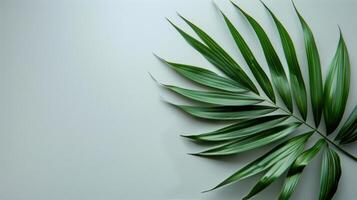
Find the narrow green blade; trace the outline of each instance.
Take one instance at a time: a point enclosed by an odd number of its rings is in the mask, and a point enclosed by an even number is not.
[[[168,85],[163,85],[167,88],[174,92],[192,100],[212,104],[226,106],[238,106],[251,105],[259,103],[263,101],[264,100],[256,98],[251,95],[247,94],[240,94],[228,92],[218,92],[208,91],[210,92],[204,91],[192,90],[174,86]]]
[[[184,111],[189,114],[196,117],[201,118],[207,119],[224,120],[228,120],[247,119],[254,118],[258,116],[270,113],[276,110],[278,108],[273,107],[257,105],[247,106],[215,106],[209,107],[207,106],[203,107],[197,106],[175,105],[176,106]]]
[[[219,46],[217,42],[216,42],[206,33],[204,31],[188,20],[180,15],[180,16],[196,33],[208,47],[212,50],[218,55],[220,55],[221,60],[228,66],[230,66],[235,73],[235,80],[236,80],[251,90],[256,93],[258,93],[257,89],[253,83],[247,75],[238,64],[223,48]]]
[[[238,6],[232,2],[235,7],[239,9],[242,14],[246,17],[248,21],[251,25],[255,32],[259,40],[266,58],[270,71],[272,77],[273,83],[282,99],[287,108],[292,112],[293,108],[292,100],[290,88],[287,78],[280,60],[266,33],[259,23],[244,11]]]
[[[210,62],[224,73],[229,77],[234,80],[236,81],[246,88],[253,91],[253,92],[258,93],[257,89],[256,88],[249,78],[242,70],[236,62],[231,58],[233,60],[230,60],[226,57],[220,53],[210,48],[201,42],[191,36],[175,25],[171,22],[169,21],[182,36],[189,44],[199,52]]]
[[[323,155],[322,162],[322,168],[320,182],[320,191],[319,200],[331,200],[333,197],[337,189],[341,174],[341,170],[340,159],[338,155],[334,150],[330,148],[326,148]]]
[[[299,111],[303,119],[306,120],[307,114],[307,98],[305,85],[303,77],[301,73],[293,42],[289,34],[281,22],[277,18],[271,10],[263,3],[266,9],[268,10],[274,21],[278,30],[283,48],[286,60],[288,64],[292,93]]]
[[[250,198],[257,194],[266,188],[283,174],[291,165],[298,156],[303,150],[305,145],[301,145],[301,146],[285,158],[277,162],[274,166],[269,169],[266,173],[257,183],[249,193],[249,194],[244,197],[243,200],[249,199]]]
[[[357,107],[356,105],[354,109],[346,121],[336,137],[335,140],[340,142],[340,144],[347,144],[353,142],[357,140]]]
[[[196,135],[187,135],[183,136],[193,140],[200,141],[223,141],[235,139],[242,138],[254,135],[262,131],[265,131],[287,119],[290,115],[272,115],[268,116],[265,116],[257,118],[246,120],[237,123],[217,130],[212,132]]]
[[[220,76],[213,72],[206,69],[193,66],[170,62],[163,59],[157,56],[161,61],[165,63],[178,73],[188,79],[199,84],[212,88],[230,92],[241,93],[249,92],[244,87],[238,83],[237,82],[227,78]]]
[[[346,103],[348,97],[350,84],[350,66],[348,52],[344,41],[340,30],[340,38],[338,46],[334,57],[330,65],[330,69],[325,83],[324,94],[324,98],[325,102],[324,107],[324,117],[326,126],[327,134],[329,134],[333,132],[339,124],[339,123],[342,118],[345,109]]]
[[[208,156],[214,156],[229,155],[238,153],[257,148],[266,145],[283,138],[287,136],[291,133],[298,127],[302,124],[297,122],[290,123],[273,127],[272,128],[261,132],[250,137],[242,138],[235,141],[220,145],[199,153],[193,155]]]
[[[289,200],[294,191],[297,185],[301,175],[304,169],[316,155],[320,150],[322,147],[326,145],[326,143],[324,139],[320,139],[320,140],[316,142],[314,146],[309,149],[305,151],[296,159],[292,165],[289,170],[279,197],[279,200]]]
[[[271,83],[269,79],[264,71],[261,67],[247,44],[244,40],[243,38],[234,26],[230,21],[224,14],[225,13],[221,12],[228,27],[234,39],[236,44],[244,58],[255,78],[267,96],[274,102],[276,101],[274,91]]]
[[[294,5],[295,10],[299,18],[303,31],[306,53],[308,64],[309,75],[310,91],[311,101],[314,121],[317,128],[321,119],[323,107],[323,85],[321,72],[321,68],[320,59],[317,47],[314,38],[313,34],[310,28],[298,11]]]
[[[296,136],[280,144],[271,150],[267,153],[255,160],[239,170],[219,184],[215,187],[209,191],[219,188],[226,185],[234,183],[257,174],[270,168],[276,163],[283,159],[300,148],[301,144],[302,146],[312,134],[312,132]]]

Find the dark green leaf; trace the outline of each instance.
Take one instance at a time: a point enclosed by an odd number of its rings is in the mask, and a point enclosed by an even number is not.
[[[319,54],[315,42],[313,34],[310,28],[298,11],[294,4],[294,7],[301,23],[303,31],[305,44],[306,54],[308,63],[309,75],[310,91],[311,101],[315,124],[317,128],[321,119],[323,107],[323,87],[321,71],[321,67]]]
[[[207,150],[194,155],[206,156],[210,156],[229,155],[238,153],[257,148],[281,139],[285,137],[294,131],[297,127],[302,124],[298,122],[293,122],[287,124],[276,126],[249,137],[238,139],[232,142],[217,146]]]
[[[322,163],[322,167],[320,183],[320,191],[319,200],[331,200],[333,197],[337,189],[341,174],[341,172],[340,159],[338,155],[334,150],[330,148],[326,148],[323,154]]]
[[[338,134],[335,139],[335,140],[340,142],[340,144],[345,144],[353,142],[357,140],[357,107],[356,105],[354,109],[343,126],[340,130]]]
[[[243,86],[238,83],[237,82],[227,78],[220,76],[213,72],[206,69],[193,66],[175,63],[167,61],[159,57],[158,57],[160,60],[167,64],[173,69],[181,75],[195,82],[205,86],[221,90],[230,92],[241,93],[248,92],[247,90],[243,88]]]
[[[248,65],[253,74],[261,87],[268,97],[274,102],[275,102],[275,96],[273,88],[269,79],[264,71],[261,67],[258,62],[255,58],[249,47],[240,34],[234,26],[230,21],[224,14],[225,13],[221,12],[228,27],[240,51]]]
[[[271,168],[274,164],[278,162],[297,150],[301,148],[310,136],[311,136],[312,132],[296,136],[285,142],[277,146],[271,150],[267,153],[255,160],[239,170],[212,189],[207,191],[210,191],[219,188],[228,184],[234,183],[257,174],[261,172]]]
[[[269,129],[285,120],[290,116],[286,115],[272,115],[270,116],[265,116],[257,118],[242,121],[224,128],[208,133],[197,135],[187,135],[183,137],[186,137],[198,141],[222,141],[236,139],[254,135],[258,133]]]
[[[201,54],[212,64],[224,73],[225,78],[208,70],[192,66],[163,61],[180,74],[194,82],[213,89],[204,91],[187,89],[169,85],[163,85],[168,89],[191,100],[197,101],[206,106],[174,105],[190,115],[200,118],[215,120],[226,120],[233,124],[205,134],[183,136],[199,142],[204,141],[213,146],[209,149],[193,155],[206,156],[221,156],[235,154],[264,146],[274,142],[282,141],[291,134],[303,123],[312,130],[317,131],[309,124],[305,123],[307,116],[307,97],[305,85],[292,39],[286,29],[269,8],[266,7],[273,19],[278,31],[289,70],[290,84],[286,75],[282,64],[268,36],[260,24],[253,18],[233,3],[247,19],[259,40],[269,68],[274,87],[256,59],[248,45],[230,20],[222,13],[223,17],[236,44],[254,76],[262,89],[272,102],[266,99],[272,105],[258,104],[263,101],[256,87],[241,67],[222,47],[200,28],[186,19],[181,17],[192,29],[198,35],[197,39],[188,34],[178,27],[170,22],[189,44]],[[303,152],[305,143],[314,132],[310,132],[295,137],[279,145],[241,169],[216,186],[212,190],[241,180],[265,171],[265,173],[244,199],[248,199],[266,188],[285,172],[288,170],[287,177],[279,198],[281,200],[289,199],[297,186],[300,177],[304,169],[323,147],[326,146],[322,161],[322,166],[320,190],[320,200],[327,200],[332,199],[336,191],[341,174],[340,160],[336,152],[328,147],[325,136],[321,139],[311,148]],[[320,59],[312,32],[307,24],[295,8],[303,29],[309,72],[309,77],[311,92],[311,99],[315,125],[318,127],[323,111],[326,124],[327,134],[333,132],[339,124],[344,113],[347,99],[350,81],[350,65],[346,46],[341,33],[336,53],[330,65],[330,69],[324,87],[322,81]],[[341,144],[357,141],[356,124],[357,112],[356,107],[345,123],[335,139]],[[276,99],[275,94],[276,90],[289,111],[275,105]],[[293,113],[293,98],[302,117],[300,121]],[[281,108],[288,115],[265,115]],[[335,145],[342,152],[354,159],[356,158],[346,151]],[[290,122],[295,120],[287,120],[292,116],[299,122]]]
[[[247,106],[216,106],[210,107],[206,106],[206,107],[193,106],[179,105],[175,105],[191,115],[196,117],[208,119],[225,120],[230,120],[245,119],[254,118],[261,115],[267,114],[276,110],[276,108],[275,107],[263,106],[259,105]]]
[[[256,93],[258,93],[257,89],[253,83],[247,75],[228,53],[226,53],[224,49],[218,45],[218,43],[213,40],[210,36],[201,29],[191,22],[185,18],[181,16],[180,16],[196,33],[208,47],[214,51],[217,55],[220,55],[221,59],[222,60],[229,66],[237,72],[238,72],[238,77],[236,77],[237,81],[241,83],[251,90]]]
[[[300,68],[296,54],[294,45],[292,39],[283,25],[277,18],[269,8],[264,4],[265,8],[269,11],[275,23],[278,30],[283,48],[288,65],[289,69],[290,81],[293,96],[294,96],[296,104],[303,119],[306,120],[307,114],[307,98],[305,84],[301,73]]]
[[[212,39],[210,40],[206,38],[204,39],[211,41],[210,46],[207,46],[191,36],[185,32],[169,21],[183,37],[188,43],[198,51],[210,62],[222,71],[229,77],[236,81],[242,85],[246,88],[255,92],[255,93],[259,93],[256,88],[249,78],[236,62],[226,53],[219,52],[211,47],[217,45]],[[197,34],[197,32],[199,31],[195,30]],[[203,31],[199,33],[203,33]]]
[[[279,197],[279,200],[287,200],[290,198],[294,191],[297,185],[301,175],[304,169],[310,162],[320,150],[326,143],[324,139],[321,139],[317,142],[316,142],[314,146],[304,152],[296,159],[292,165],[289,170],[282,190]]]
[[[348,52],[344,40],[340,31],[340,38],[338,46],[334,57],[330,65],[330,69],[325,83],[324,94],[324,98],[325,102],[324,107],[324,117],[326,126],[327,134],[329,134],[333,132],[339,124],[344,112],[349,92],[350,80],[350,66]]]
[[[266,173],[258,182],[249,193],[250,194],[246,195],[243,199],[245,200],[248,199],[263,190],[267,187],[283,174],[291,165],[301,152],[303,151],[304,147],[305,146],[301,145],[300,148],[297,149],[288,156],[285,158],[279,161],[266,172]]]
[[[259,23],[244,11],[240,7],[233,3],[233,5],[241,11],[247,19],[253,28],[259,40],[266,58],[270,71],[272,77],[273,83],[277,90],[283,101],[287,107],[292,113],[293,107],[290,89],[288,81],[282,65],[279,58],[272,45],[267,35],[264,30]]]
[[[163,85],[167,88],[177,93],[190,99],[195,100],[201,102],[213,104],[217,105],[230,106],[236,106],[251,105],[259,103],[263,101],[264,100],[256,98],[251,95],[247,94],[240,94],[228,92],[212,92],[192,90],[187,89],[169,85]]]

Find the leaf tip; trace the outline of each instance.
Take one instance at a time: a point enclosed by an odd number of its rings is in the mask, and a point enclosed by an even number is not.
[[[292,4],[295,11],[299,19],[300,19],[301,23],[305,23],[304,19],[303,18],[300,14],[296,6],[296,5],[293,0],[292,0]]]
[[[339,30],[340,41],[344,44],[344,42],[342,30],[340,26],[341,25],[337,25]]]
[[[234,6],[241,12],[245,15],[246,14],[244,10],[241,8],[235,3],[231,0],[230,1],[233,5]]]
[[[162,87],[169,87],[169,85],[167,85],[160,83],[149,71],[148,73],[149,75],[154,82],[158,85]]]
[[[262,5],[267,9],[269,10],[266,4],[261,0],[259,0]]]
[[[207,193],[215,189],[213,188],[214,189],[210,189],[202,191],[201,193]]]
[[[345,44],[343,36],[342,30],[340,26],[341,25],[337,25],[339,30],[340,41],[345,47]]]
[[[166,16],[165,18],[171,25],[177,29],[179,28],[168,18]]]
[[[210,189],[208,189],[204,191],[200,192],[202,193],[205,193],[210,192],[217,189],[218,188],[222,186],[221,184],[218,185]]]
[[[181,18],[185,20],[185,18],[177,11],[176,10],[176,14]]]
[[[259,0],[264,7],[269,13],[273,18],[275,21],[275,15],[273,13],[265,3],[261,0]]]
[[[194,135],[187,135],[181,134],[180,137],[187,138],[188,139],[192,139],[192,140],[196,138],[196,136]]]
[[[199,153],[187,153],[188,155],[195,156],[203,156]]]
[[[165,103],[169,105],[177,108],[182,109],[182,106],[179,105],[171,102],[167,100],[166,100],[162,97],[161,96],[161,100]]]
[[[219,12],[220,10],[216,2],[214,1],[212,1],[212,3],[217,10],[218,8]]]
[[[297,10],[294,0],[291,0],[293,6],[295,10],[296,12]]]
[[[152,80],[156,82],[157,84],[158,82],[154,76],[149,72],[148,73]]]
[[[178,12],[175,13],[188,24],[191,26],[192,24],[188,19],[183,16]]]
[[[162,58],[159,56],[154,52],[152,52],[153,56],[161,60]]]
[[[154,56],[160,61],[167,64],[170,63],[163,58],[159,56],[155,53],[154,52],[152,53],[153,55]]]

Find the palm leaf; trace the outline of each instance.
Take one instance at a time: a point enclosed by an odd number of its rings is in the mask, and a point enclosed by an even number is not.
[[[296,187],[304,169],[318,153],[323,148],[323,154],[321,170],[320,199],[331,199],[335,194],[341,174],[340,160],[338,154],[326,144],[329,143],[341,152],[356,161],[356,157],[345,150],[339,145],[353,142],[357,140],[356,124],[357,114],[356,105],[354,110],[343,124],[335,139],[339,144],[331,140],[328,135],[338,127],[343,116],[349,91],[350,71],[349,59],[346,46],[341,35],[337,49],[330,65],[330,69],[323,89],[321,72],[320,59],[312,31],[293,5],[303,30],[308,66],[312,111],[316,128],[320,124],[322,112],[324,115],[327,134],[315,128],[306,121],[307,115],[307,101],[306,88],[292,40],[287,30],[270,9],[266,7],[273,19],[279,34],[285,58],[288,64],[290,83],[289,83],[279,57],[263,28],[258,22],[239,7],[234,4],[246,18],[256,34],[266,59],[271,75],[272,83],[288,110],[277,105],[273,88],[269,79],[246,42],[231,21],[221,12],[229,31],[248,66],[266,96],[262,96],[249,77],[235,60],[216,42],[207,33],[184,17],[180,16],[198,36],[200,40],[194,38],[176,26],[172,24],[188,43],[208,60],[212,64],[223,72],[222,76],[203,68],[171,62],[158,58],[163,62],[184,77],[193,82],[206,87],[205,90],[193,90],[171,85],[162,85],[183,97],[193,101],[196,105],[173,105],[192,116],[213,121],[226,121],[230,122],[225,127],[201,134],[187,135],[182,136],[197,142],[205,142],[211,147],[193,155],[209,157],[213,156],[217,157],[237,154],[277,142],[280,144],[245,166],[216,186],[212,190],[234,183],[259,173],[265,172],[256,184],[243,199],[249,199],[267,187],[288,171],[279,199],[286,200],[290,198]],[[304,150],[305,144],[313,133],[317,134],[320,138],[311,148]],[[298,134],[289,139],[284,139],[293,134],[302,124],[312,131],[302,134]],[[293,111],[293,96],[302,118],[298,117]]]
[[[264,100],[251,96],[253,95],[245,94],[239,94],[228,92],[206,91],[200,91],[187,89],[175,86],[169,85],[163,85],[167,88],[176,93],[193,100],[206,103],[218,105],[229,106],[238,106],[251,105],[259,103],[263,101]]]
[[[313,34],[309,26],[305,21],[296,8],[294,3],[293,5],[301,24],[303,30],[303,34],[305,43],[306,55],[308,63],[310,90],[311,101],[314,118],[315,125],[318,127],[321,119],[323,107],[323,85],[322,81],[321,68],[320,59]]]
[[[261,67],[258,62],[255,58],[252,52],[240,34],[234,26],[230,21],[224,14],[225,13],[221,12],[228,27],[237,45],[249,67],[259,84],[267,96],[274,102],[275,102],[275,96],[273,88],[271,83],[269,79],[264,71]]]
[[[235,141],[220,145],[199,153],[193,155],[208,156],[229,155],[238,153],[257,148],[268,144],[278,140],[287,136],[293,132],[297,127],[302,124],[298,122],[293,122],[291,123],[285,124],[274,127],[268,130],[262,131],[254,135],[235,140]]]
[[[157,56],[160,60],[167,64],[178,73],[183,76],[192,81],[202,85],[208,87],[225,91],[239,93],[243,93],[248,92],[247,90],[243,88],[243,86],[236,82],[230,79],[220,76],[213,72],[206,69],[193,66],[189,65],[180,64],[167,61]]]
[[[292,93],[295,99],[296,104],[303,119],[306,120],[307,114],[307,98],[305,85],[304,80],[301,73],[299,64],[297,58],[294,45],[292,40],[289,34],[285,28],[282,24],[268,7],[263,3],[265,7],[269,12],[273,19],[280,35],[281,41],[289,69],[290,79],[291,88],[293,92]]]
[[[282,99],[287,107],[292,113],[293,110],[293,106],[292,102],[291,93],[288,81],[282,65],[280,60],[275,50],[263,28],[261,26],[256,20],[249,15],[237,5],[233,3],[234,6],[239,9],[241,13],[245,16],[257,35],[264,52],[272,77],[273,83]]]
[[[204,44],[191,36],[175,25],[169,21],[175,28],[184,38],[188,43],[198,51],[210,62],[225,73],[229,77],[238,82],[246,88],[255,92],[258,93],[257,89],[254,85],[249,78],[241,68],[223,49],[219,47],[217,43],[213,41],[210,37],[197,27],[190,23],[191,26],[196,32],[206,43],[208,47]]]
[[[271,115],[269,116],[265,116],[261,117],[242,121],[237,123],[217,130],[212,132],[196,135],[185,135],[183,136],[196,141],[204,141],[208,142],[219,141],[225,141],[235,139],[242,138],[254,135],[258,133],[269,129],[273,126],[277,125],[285,120],[290,116],[286,115]]]
[[[320,150],[326,144],[325,140],[321,139],[317,142],[316,142],[314,146],[307,150],[297,157],[293,164],[291,166],[289,170],[282,190],[279,197],[279,200],[288,200],[291,196],[295,189],[297,185],[301,175],[304,169]]]
[[[322,200],[331,200],[334,195],[337,189],[341,173],[340,159],[338,155],[334,150],[330,148],[326,148],[323,154],[322,164],[322,168],[320,182],[320,192],[319,199]]]
[[[290,166],[302,151],[303,151],[304,147],[305,146],[301,145],[300,148],[297,149],[285,158],[279,161],[266,172],[266,173],[251,190],[248,195],[247,195],[242,199],[248,199],[263,190],[267,187],[284,173]]]
[[[228,66],[232,66],[233,69],[237,69],[238,73],[239,81],[248,88],[253,91],[257,93],[258,93],[258,91],[256,87],[250,79],[238,64],[234,60],[234,59],[229,56],[213,39],[201,29],[191,22],[185,18],[181,16],[180,16],[196,33],[203,41],[206,45],[218,55],[220,55],[220,56],[225,63],[227,63]]]
[[[346,121],[336,137],[335,140],[340,142],[340,144],[347,144],[353,142],[357,140],[357,106],[355,106],[354,109]]]
[[[330,65],[330,69],[325,83],[324,94],[324,98],[325,102],[324,107],[324,117],[327,131],[327,135],[333,132],[337,127],[339,123],[342,118],[345,108],[347,99],[349,93],[350,77],[350,67],[349,58],[346,46],[342,36],[341,30],[340,32],[340,37],[338,46],[334,57]]]
[[[277,108],[272,107],[268,106],[257,105],[247,106],[196,106],[178,105],[174,105],[181,109],[185,112],[193,116],[200,118],[208,119],[223,120],[232,120],[247,119],[270,113],[276,110]]]
[[[296,151],[301,148],[302,145],[304,145],[308,138],[311,136],[312,132],[309,132],[295,137],[277,146],[262,156],[255,160],[236,172],[232,175],[223,181],[215,187],[207,191],[210,191],[221,187],[244,179],[257,174],[271,168],[275,164]]]

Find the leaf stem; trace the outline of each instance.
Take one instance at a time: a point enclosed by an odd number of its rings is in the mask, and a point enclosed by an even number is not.
[[[309,124],[303,120],[299,118],[289,111],[279,106],[275,103],[270,101],[270,100],[265,99],[263,100],[271,104],[282,111],[288,114],[289,115],[302,123],[313,130],[316,134],[317,133],[332,145],[347,156],[354,160],[355,161],[357,161],[357,157],[348,152],[328,138],[325,134],[321,133],[318,129]]]

